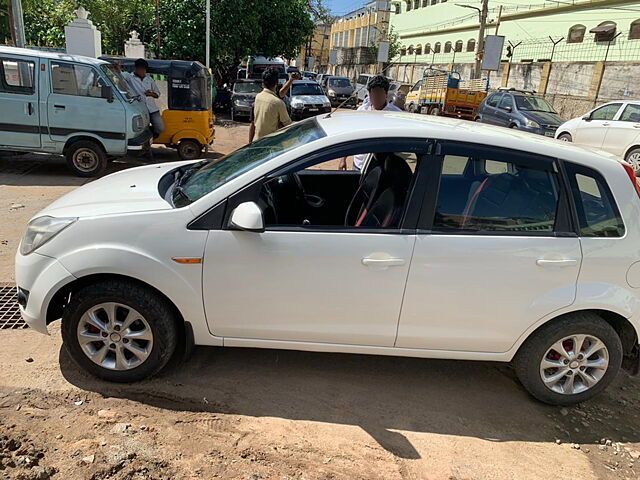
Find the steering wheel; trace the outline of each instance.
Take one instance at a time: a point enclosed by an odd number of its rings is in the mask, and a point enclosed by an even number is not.
[[[303,202],[308,205],[314,208],[318,208],[324,206],[324,199],[316,195],[310,194],[307,193],[302,182],[298,173],[291,173],[286,175],[286,182],[295,186],[295,196],[298,201]]]

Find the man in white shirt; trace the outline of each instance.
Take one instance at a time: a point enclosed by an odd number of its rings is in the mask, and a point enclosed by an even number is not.
[[[381,74],[370,78],[367,84],[368,98],[357,110],[360,111],[369,111],[373,110],[384,111],[403,111],[394,105],[387,102],[387,97],[390,85],[389,80]],[[354,156],[353,167],[354,170],[361,171],[368,156],[368,153],[360,154]],[[347,170],[347,165],[346,158],[341,158],[338,168],[340,170]]]
[[[134,93],[144,99],[150,115],[150,119],[153,131],[155,137],[159,136],[164,130],[164,125],[160,111],[154,100],[160,97],[160,92],[155,82],[151,77],[147,75],[148,66],[148,62],[141,58],[135,61],[134,73],[123,73],[124,76]]]

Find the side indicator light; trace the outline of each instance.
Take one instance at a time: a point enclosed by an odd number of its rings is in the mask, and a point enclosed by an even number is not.
[[[177,263],[184,264],[201,264],[202,262],[202,258],[198,257],[173,257],[172,260]]]

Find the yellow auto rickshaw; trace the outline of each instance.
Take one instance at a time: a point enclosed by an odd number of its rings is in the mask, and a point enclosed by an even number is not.
[[[203,150],[213,142],[215,117],[212,108],[212,76],[206,67],[197,61],[166,60],[147,59],[149,66],[147,72],[156,82],[161,92],[161,96],[156,102],[161,111],[165,127],[164,132],[153,140],[153,144],[162,144],[176,149],[182,159],[189,160],[199,158]],[[112,63],[119,61],[123,71],[133,72],[136,58],[100,57]]]

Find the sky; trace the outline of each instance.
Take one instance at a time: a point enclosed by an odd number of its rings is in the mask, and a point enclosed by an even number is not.
[[[325,0],[325,5],[330,9],[332,14],[337,15],[343,15],[360,7],[365,3],[365,0]]]

